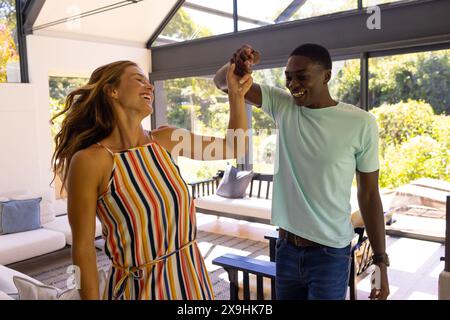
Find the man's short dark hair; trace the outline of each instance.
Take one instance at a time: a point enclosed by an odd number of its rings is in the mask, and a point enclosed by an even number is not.
[[[307,57],[313,61],[311,62],[322,65],[326,69],[332,69],[332,62],[330,54],[326,48],[317,44],[313,44],[307,43],[309,44],[304,44],[299,46],[293,50],[290,56],[303,56]]]

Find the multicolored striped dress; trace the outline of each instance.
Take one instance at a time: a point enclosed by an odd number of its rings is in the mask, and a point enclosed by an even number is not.
[[[112,262],[105,290],[102,299],[147,300],[167,300],[214,299],[212,287],[203,258],[196,242],[196,222],[195,207],[187,186],[180,174],[178,166],[174,162],[169,152],[156,142],[152,142],[146,145],[115,153],[99,143],[103,147],[113,156],[114,163],[107,191],[98,198],[97,207],[97,215],[102,224],[105,243],[105,252]]]

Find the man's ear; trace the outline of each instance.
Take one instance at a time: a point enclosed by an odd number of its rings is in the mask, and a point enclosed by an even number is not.
[[[325,71],[324,84],[328,84],[331,79],[332,72],[331,70],[327,70]]]

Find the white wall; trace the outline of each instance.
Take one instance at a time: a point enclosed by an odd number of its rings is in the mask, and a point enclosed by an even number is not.
[[[35,86],[28,84],[0,84],[0,194],[6,192],[18,190],[29,190],[35,192],[40,191],[39,180],[38,146],[36,145],[37,127],[36,114],[34,104],[36,97]]]
[[[27,44],[30,84],[0,84],[0,193],[20,189],[25,189],[40,193],[50,199],[54,199],[54,189],[48,185],[52,178],[51,164],[52,148],[51,134],[49,122],[50,117],[49,100],[49,76],[78,76],[89,77],[93,70],[102,65],[118,60],[131,60],[135,62],[147,73],[151,72],[150,51],[144,48],[128,47],[124,46],[31,35],[27,37]],[[149,128],[151,119],[147,118],[144,122],[144,126]]]

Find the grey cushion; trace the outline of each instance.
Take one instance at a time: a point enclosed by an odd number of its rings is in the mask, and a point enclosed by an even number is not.
[[[2,234],[7,234],[21,232],[38,229],[40,228],[40,203],[43,198],[35,198],[37,199],[17,200],[13,200],[2,202],[2,211],[1,220],[2,230]]]
[[[244,198],[246,190],[253,177],[253,171],[240,171],[236,168],[231,165],[227,165],[225,170],[224,175],[217,189],[216,194],[227,198]]]

